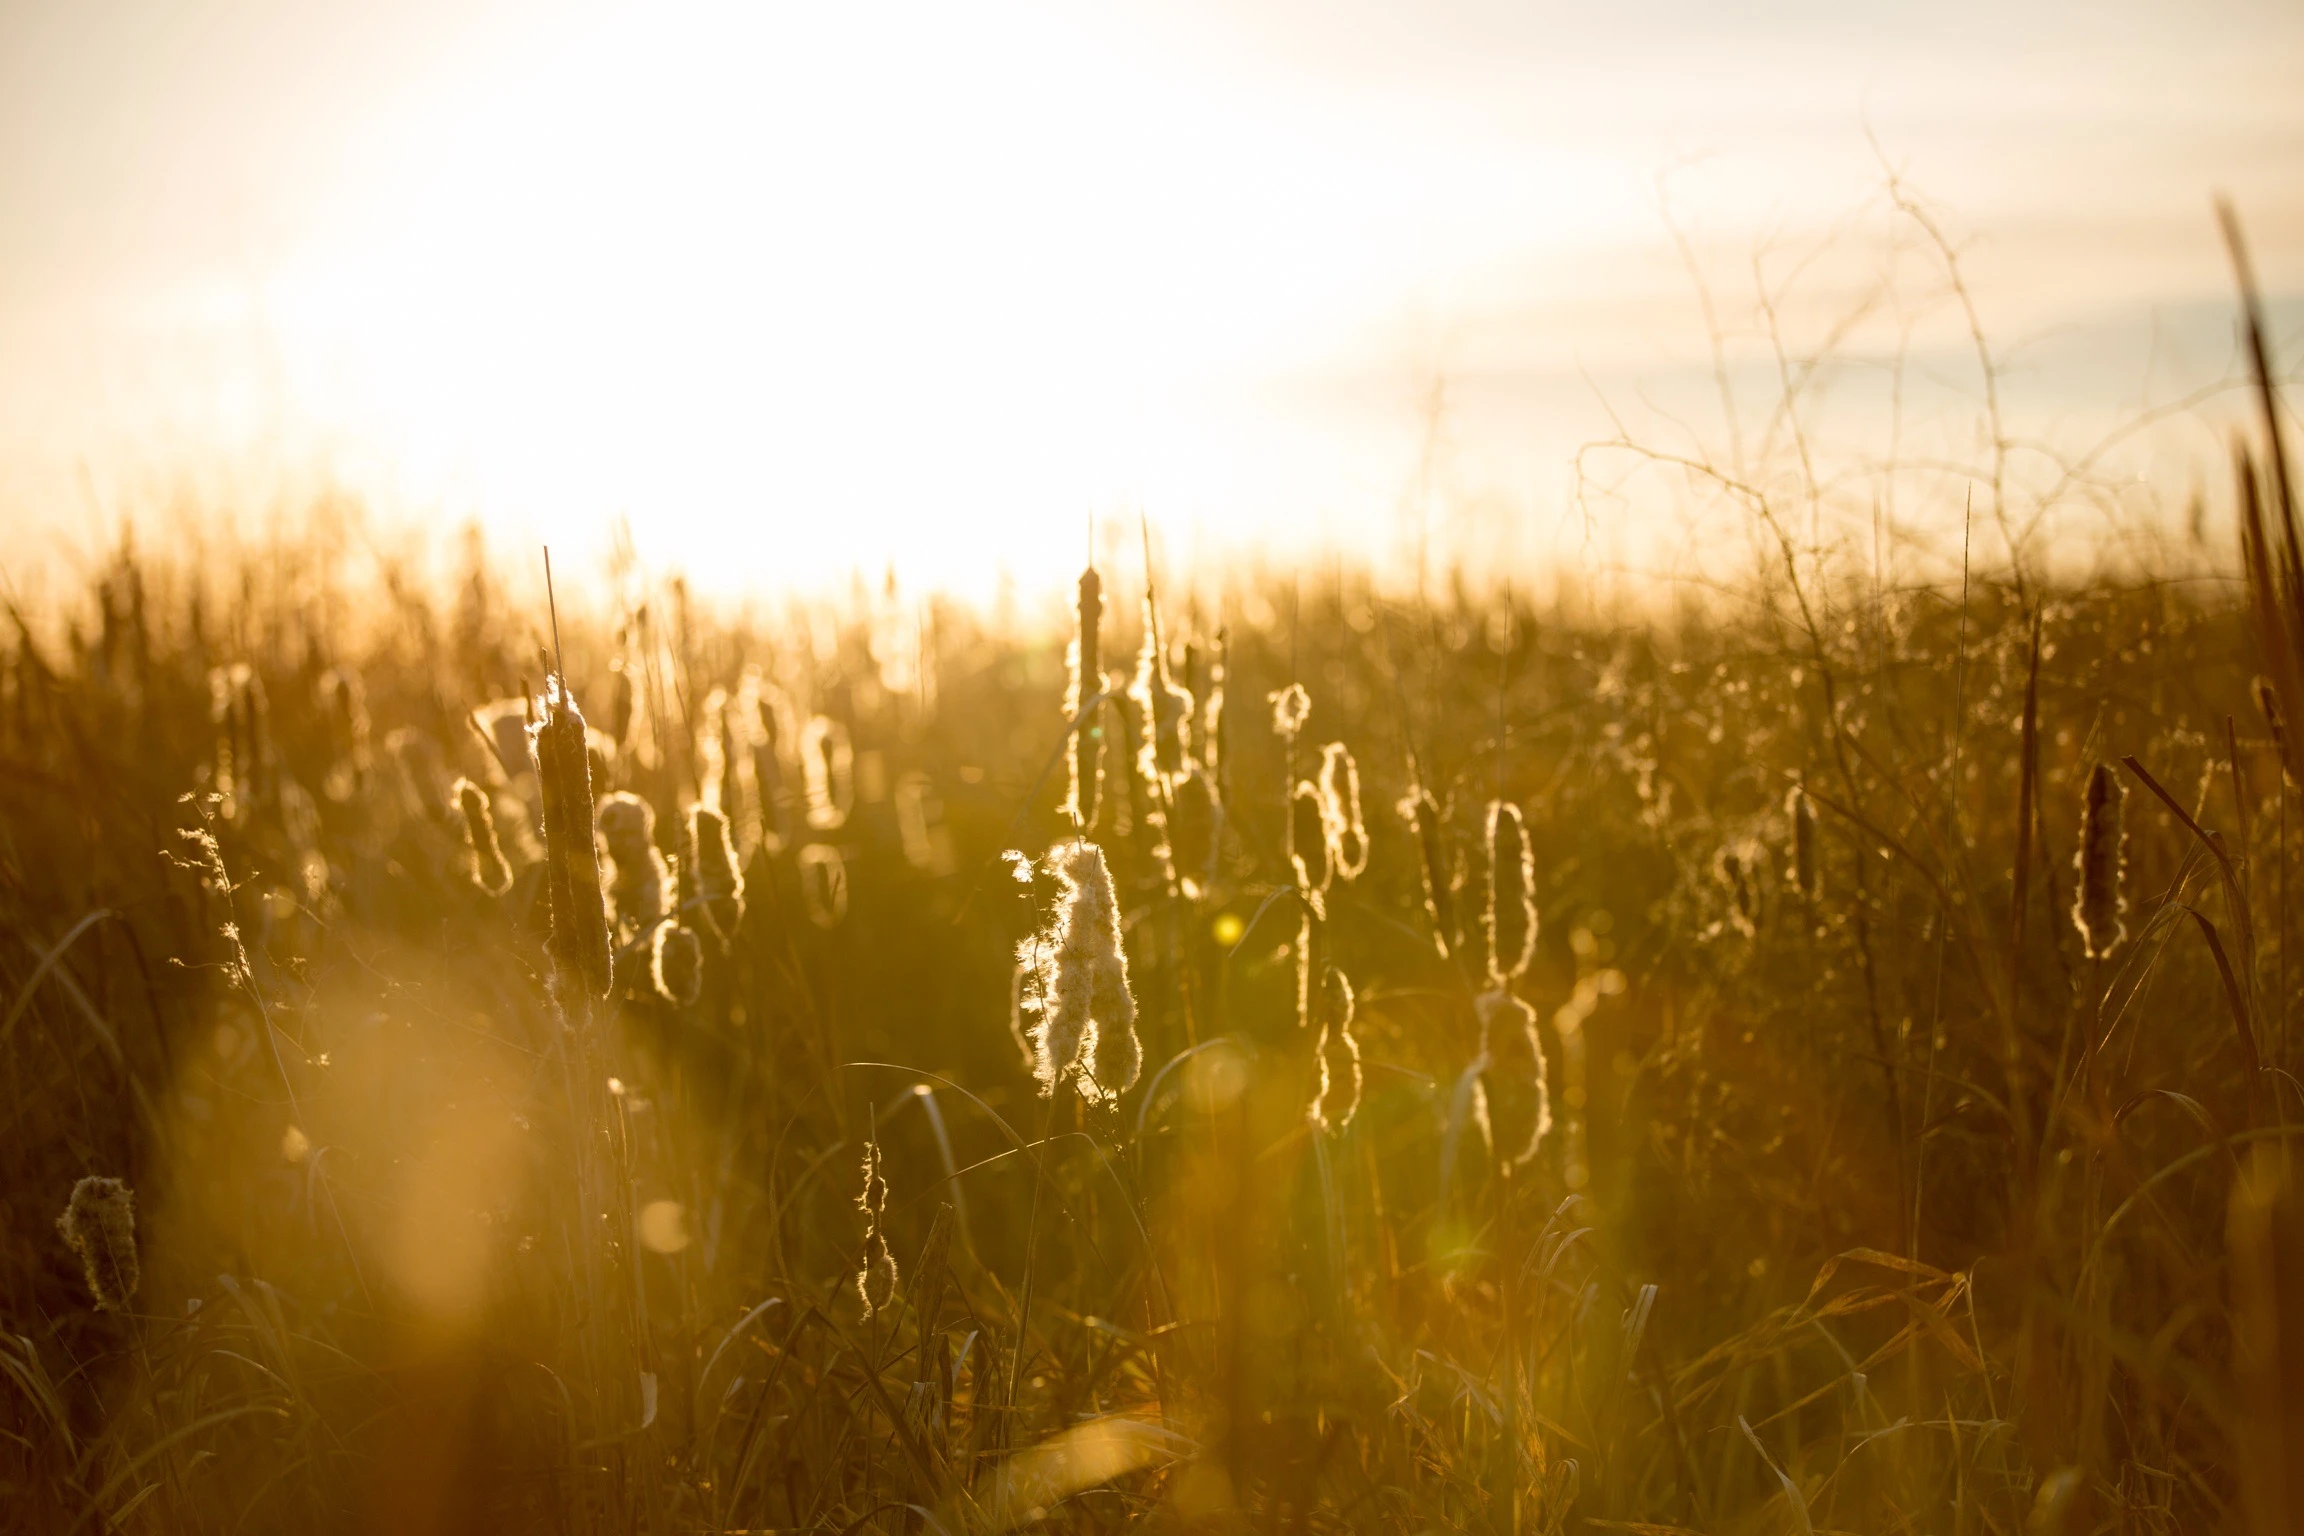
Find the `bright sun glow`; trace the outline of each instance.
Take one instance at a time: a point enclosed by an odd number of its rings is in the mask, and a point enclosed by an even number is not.
[[[223,465],[243,506],[294,474],[342,485],[387,512],[484,517],[508,535],[598,550],[627,518],[642,548],[721,588],[897,565],[978,590],[998,569],[1041,578],[1073,563],[1087,518],[1147,511],[1175,549],[1383,550],[1417,475],[1495,514],[1483,547],[1522,558],[1566,517],[1568,456],[1628,401],[1678,400],[1706,367],[1702,323],[1664,210],[1695,233],[1694,256],[1748,306],[1757,248],[1790,253],[1877,190],[1891,160],[1979,231],[1971,268],[2002,332],[2127,325],[2120,362],[2072,375],[2128,388],[2167,347],[2146,307],[2221,291],[2203,175],[2250,196],[2274,285],[2291,271],[2298,209],[2276,148],[2298,109],[2253,59],[2183,36],[2196,68],[2163,63],[2143,35],[2087,41],[2045,121],[2025,117],[2044,55],[2076,46],[2052,16],[2013,20],[1982,62],[1955,25],[1820,33],[1789,16],[1723,28],[1675,0],[1614,21],[1532,18],[1461,0],[1416,18],[1292,5],[1052,7],[1039,4],[534,8],[498,1],[374,17],[261,8],[227,26],[22,17],[0,23],[0,98],[1,141],[19,146],[0,189],[0,417],[0,516],[53,525],[93,499],[110,515],[166,497],[173,475]],[[2187,366],[2228,350],[2228,328],[2192,317]],[[1906,344],[1962,346],[1941,311]],[[1442,379],[1450,414],[1433,439],[1420,409]]]

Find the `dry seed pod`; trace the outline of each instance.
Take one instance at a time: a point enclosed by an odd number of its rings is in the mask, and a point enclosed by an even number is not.
[[[629,747],[635,716],[635,687],[625,658],[621,654],[611,661],[611,697],[609,735],[620,749]]]
[[[1795,890],[1811,902],[1821,896],[1820,870],[1818,861],[1816,816],[1813,803],[1803,787],[1795,784],[1787,794],[1786,811],[1791,829],[1791,858],[1787,873]]]
[[[550,952],[563,985],[591,998],[605,997],[611,986],[611,946],[592,820],[593,805],[584,720],[563,679],[556,674],[547,677],[541,712],[529,731],[539,780],[547,855],[547,882],[551,921]]]
[[[847,730],[839,722],[820,715],[811,718],[801,732],[800,751],[808,809],[808,824],[819,831],[836,829],[845,823],[854,802],[853,752]]]
[[[55,1224],[64,1241],[81,1262],[85,1280],[99,1311],[125,1312],[141,1280],[134,1226],[133,1193],[121,1179],[91,1175],[81,1178],[74,1187],[67,1208]]]
[[[1309,716],[1311,705],[1308,693],[1300,684],[1292,683],[1285,688],[1270,695],[1273,711],[1274,731],[1279,735],[1292,739],[1300,733]]]
[[[1148,595],[1145,606],[1144,639],[1128,695],[1137,705],[1140,734],[1137,764],[1140,777],[1168,789],[1183,772],[1190,752],[1190,724],[1194,702],[1189,692],[1177,685],[1157,643],[1157,616]]]
[[[2079,878],[2072,915],[2088,958],[2106,957],[2124,938],[2125,827],[2124,816],[2125,789],[2105,763],[2096,764],[2085,787],[2076,864]]]
[[[1216,860],[1219,807],[1208,772],[1196,763],[1189,763],[1174,785],[1172,806],[1169,815],[1169,838],[1182,893],[1189,899],[1198,899],[1211,884]]]
[[[1323,973],[1321,1033],[1315,1050],[1319,1082],[1307,1116],[1317,1128],[1334,1132],[1343,1130],[1356,1114],[1365,1087],[1359,1047],[1351,1030],[1356,1008],[1354,993],[1346,973],[1331,965]]]
[[[1052,925],[1019,955],[1037,967],[1036,993],[1043,1000],[1035,1036],[1035,1073],[1045,1097],[1070,1075],[1084,1097],[1092,1103],[1125,1090],[1134,1079],[1106,1081],[1099,1073],[1141,1062],[1141,1048],[1135,1042],[1135,1009],[1120,932],[1118,903],[1102,848],[1078,839],[1050,853],[1059,889]]]
[[[862,1163],[863,1187],[855,1203],[865,1214],[866,1228],[855,1285],[867,1322],[893,1302],[898,1278],[897,1264],[880,1229],[889,1189],[882,1174],[882,1155],[875,1131],[865,1146]]]
[[[1315,912],[1324,914],[1324,896],[1332,882],[1335,866],[1333,855],[1334,831],[1327,801],[1314,783],[1299,781],[1290,798],[1291,836],[1289,855],[1299,890]]]
[[[1340,741],[1329,743],[1323,750],[1319,784],[1329,817],[1332,859],[1336,877],[1350,883],[1365,870],[1369,856],[1369,846],[1362,813],[1359,777],[1355,760],[1346,745]]]
[[[664,920],[655,927],[650,942],[650,981],[659,998],[675,1007],[685,1007],[694,1003],[700,994],[703,974],[703,953],[700,940],[693,930],[672,920]]]
[[[1455,928],[1454,891],[1447,868],[1443,840],[1443,818],[1439,807],[1421,786],[1415,786],[1396,809],[1409,824],[1417,840],[1422,889],[1434,947],[1443,960],[1451,953],[1448,936]]]
[[[1486,875],[1482,927],[1487,949],[1487,978],[1491,988],[1500,988],[1525,973],[1533,957],[1538,931],[1538,912],[1534,895],[1534,853],[1518,807],[1500,800],[1489,803],[1486,816]]]
[[[845,919],[849,903],[848,880],[844,860],[837,847],[821,843],[810,843],[800,850],[797,861],[803,904],[810,921],[819,928],[829,930]]]
[[[1068,655],[1068,684],[1064,704],[1066,720],[1077,722],[1070,757],[1070,778],[1066,807],[1076,829],[1084,830],[1095,818],[1102,777],[1102,739],[1093,721],[1079,718],[1086,703],[1101,687],[1100,623],[1101,619],[1101,581],[1093,566],[1083,571],[1078,583],[1076,611],[1076,634]]]
[[[1532,1008],[1505,989],[1495,988],[1480,995],[1475,1004],[1480,1026],[1480,1056],[1484,1064],[1482,1075],[1495,1142],[1512,1165],[1523,1166],[1533,1159],[1552,1124],[1548,1082],[1548,1066]]]
[[[501,896],[510,888],[512,873],[502,851],[486,793],[469,779],[457,778],[452,789],[453,798],[463,818],[467,850],[472,860],[472,878],[479,889],[489,896]]]
[[[667,914],[669,875],[664,859],[654,842],[655,812],[647,802],[628,792],[617,792],[602,799],[595,821],[612,867],[608,891],[611,917],[620,942],[629,943],[654,933]]]
[[[717,810],[701,805],[691,808],[689,820],[689,873],[694,883],[694,893],[711,928],[723,945],[734,941],[744,911],[744,882],[736,861],[725,817]]]
[[[1755,935],[1757,926],[1757,896],[1746,860],[1736,850],[1724,849],[1717,856],[1715,874],[1728,893],[1730,902],[1729,921],[1745,937]]]

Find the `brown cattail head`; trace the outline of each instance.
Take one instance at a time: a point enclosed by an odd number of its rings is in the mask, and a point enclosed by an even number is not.
[[[2292,758],[2285,724],[2280,709],[2275,689],[2268,678],[2258,674],[2252,681],[2252,694],[2255,702],[2264,719],[2285,773]]]
[[[630,745],[635,716],[636,692],[628,664],[624,657],[619,656],[611,662],[611,701],[608,733],[620,750]]]
[[[1034,1032],[1035,1070],[1044,1097],[1071,1076],[1090,1103],[1116,1095],[1132,1085],[1142,1052],[1135,1040],[1135,1009],[1120,932],[1118,901],[1102,848],[1078,839],[1051,852],[1049,857],[1059,888],[1050,927],[1019,946],[1018,959],[1035,970],[1026,991],[1040,1003]],[[1126,1076],[1105,1077],[1107,1069]]]
[[[1715,874],[1729,896],[1729,922],[1742,934],[1749,937],[1757,932],[1757,895],[1748,860],[1736,849],[1722,849],[1715,863]]]
[[[848,878],[843,855],[835,845],[811,842],[798,850],[797,865],[804,908],[811,922],[818,928],[828,930],[837,926],[846,916],[849,903]]]
[[[1076,831],[1084,831],[1095,819],[1102,778],[1102,736],[1094,718],[1081,718],[1082,709],[1102,690],[1100,643],[1101,581],[1092,566],[1083,571],[1078,583],[1076,635],[1068,656],[1069,678],[1064,703],[1066,720],[1075,722],[1066,808]]]
[[[1538,934],[1538,911],[1534,894],[1534,864],[1532,847],[1518,807],[1498,799],[1489,803],[1485,820],[1486,874],[1482,929],[1486,944],[1487,977],[1490,987],[1499,989],[1525,973],[1531,963]]]
[[[124,1313],[141,1280],[134,1228],[133,1193],[122,1179],[92,1175],[79,1179],[72,1192],[66,1209],[56,1223],[58,1231],[82,1264],[85,1280],[99,1310]]]
[[[1311,703],[1307,692],[1300,684],[1293,683],[1270,695],[1273,711],[1274,730],[1278,734],[1292,741],[1300,732],[1308,719]]]
[[[854,795],[853,750],[847,729],[837,721],[821,715],[810,718],[800,735],[800,751],[809,826],[820,831],[837,829],[844,824],[852,808]]]
[[[1498,986],[1476,998],[1483,1083],[1494,1142],[1511,1165],[1525,1165],[1533,1159],[1552,1124],[1548,1082],[1548,1065],[1537,1027],[1535,1010],[1507,990]]]
[[[1216,860],[1220,807],[1208,771],[1196,762],[1187,762],[1185,772],[1177,778],[1172,791],[1172,803],[1167,814],[1169,842],[1181,892],[1188,899],[1198,899],[1212,884]]]
[[[700,805],[690,809],[688,869],[694,882],[694,899],[700,904],[707,923],[723,945],[734,940],[743,915],[744,881],[738,867],[725,816],[711,807]]]
[[[882,1174],[882,1155],[875,1131],[867,1141],[862,1162],[863,1186],[856,1203],[865,1216],[866,1228],[855,1285],[867,1322],[893,1302],[898,1278],[897,1264],[880,1228],[889,1189]]]
[[[459,777],[452,787],[452,796],[463,820],[467,850],[472,861],[472,878],[480,890],[491,896],[500,896],[511,887],[512,873],[501,847],[486,793],[469,779]]]
[[[546,847],[547,883],[551,920],[550,952],[562,987],[593,999],[606,996],[611,984],[611,948],[593,823],[593,804],[585,722],[562,676],[548,675],[537,718],[528,731],[539,781]]]
[[[2077,863],[2079,880],[2072,915],[2088,959],[2106,957],[2124,938],[2125,823],[2124,816],[2125,788],[2106,765],[2099,762],[2092,771],[2084,791]]]
[[[1443,818],[1439,807],[1425,788],[1413,784],[1410,793],[1398,803],[1397,811],[1409,824],[1417,840],[1423,897],[1434,946],[1442,960],[1450,956],[1450,934],[1455,928],[1454,892],[1443,845]]]
[[[1790,861],[1787,872],[1793,886],[1803,897],[1813,902],[1821,896],[1821,878],[1818,858],[1816,817],[1813,802],[1803,787],[1795,784],[1788,793],[1786,807],[1791,837]]]
[[[1351,1029],[1357,1007],[1350,980],[1342,970],[1332,965],[1324,969],[1320,1008],[1321,1030],[1315,1053],[1318,1075],[1317,1088],[1307,1116],[1316,1128],[1340,1133],[1356,1114],[1365,1087],[1359,1045]]]
[[[1335,874],[1335,829],[1328,801],[1316,784],[1303,780],[1296,785],[1290,799],[1291,831],[1289,855],[1300,894],[1316,914],[1324,915],[1324,899]]]
[[[1369,846],[1362,813],[1359,777],[1355,760],[1346,744],[1333,741],[1323,748],[1319,787],[1328,813],[1331,838],[1331,852],[1336,876],[1348,883],[1365,871],[1369,856]]]
[[[1190,754],[1190,726],[1195,704],[1189,692],[1176,684],[1158,640],[1157,616],[1149,593],[1145,602],[1144,637],[1136,670],[1128,691],[1137,708],[1140,734],[1137,769],[1141,778],[1158,789],[1155,799],[1169,791],[1183,771]]]
[[[703,953],[700,940],[693,930],[672,920],[657,923],[650,941],[650,981],[659,999],[676,1007],[685,1007],[694,1003],[700,994],[703,974]]]
[[[612,867],[608,890],[610,914],[619,942],[629,944],[652,935],[667,914],[669,875],[664,859],[654,842],[654,808],[634,794],[620,791],[602,798],[595,822]]]

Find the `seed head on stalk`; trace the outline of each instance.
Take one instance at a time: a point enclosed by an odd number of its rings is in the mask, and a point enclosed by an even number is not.
[[[550,951],[561,985],[589,998],[605,997],[611,984],[611,947],[593,823],[593,805],[585,723],[563,676],[556,672],[547,676],[541,706],[528,732],[538,776],[546,846],[547,888],[551,920]]]
[[[1812,902],[1821,895],[1821,879],[1818,861],[1816,816],[1813,802],[1803,787],[1795,784],[1787,795],[1786,810],[1791,829],[1791,858],[1788,873],[1795,889]]]
[[[697,934],[690,928],[673,920],[668,919],[658,922],[650,938],[649,975],[652,987],[661,1000],[677,1007],[685,1007],[694,1003],[700,994],[703,974],[703,950]]]
[[[1434,946],[1441,959],[1450,957],[1450,935],[1455,925],[1454,895],[1443,845],[1443,819],[1439,806],[1420,784],[1412,784],[1409,794],[1398,803],[1397,811],[1408,823],[1417,840],[1422,891]]]
[[[701,905],[706,921],[723,946],[733,941],[742,918],[744,906],[744,881],[736,860],[725,815],[712,807],[700,805],[691,808],[689,820],[689,869],[694,879],[694,898]]]
[[[1312,1125],[1323,1131],[1341,1132],[1357,1113],[1364,1085],[1360,1048],[1351,1028],[1356,1010],[1355,995],[1348,976],[1333,964],[1323,970],[1320,1035],[1315,1050],[1319,1084],[1307,1112]]]
[[[1501,989],[1525,973],[1531,963],[1538,934],[1538,911],[1535,899],[1533,850],[1519,809],[1499,799],[1488,804],[1486,819],[1486,877],[1482,929],[1486,944],[1487,977],[1490,988]]]
[[[1018,945],[1018,961],[1030,971],[1023,983],[1023,1009],[1038,1015],[1031,1036],[1042,1097],[1051,1094],[1070,1076],[1089,1103],[1116,1097],[1133,1084],[1141,1066],[1141,1047],[1135,1033],[1135,1008],[1120,934],[1118,901],[1101,847],[1076,839],[1048,855],[1059,888],[1049,926]]]
[[[628,943],[652,934],[667,914],[669,875],[663,856],[654,843],[655,811],[645,800],[622,790],[602,799],[595,819],[612,868],[608,889],[611,918],[620,940]]]
[[[2124,939],[2125,865],[2124,786],[2115,778],[2107,764],[2099,762],[2092,771],[2084,791],[2076,864],[2079,877],[2072,916],[2088,959],[2107,956]]]
[[[866,1228],[855,1286],[861,1302],[864,1320],[869,1321],[893,1302],[898,1280],[898,1267],[880,1226],[889,1190],[882,1172],[882,1154],[875,1127],[866,1142],[862,1163],[863,1187],[855,1203],[865,1215]]]
[[[459,777],[452,786],[452,796],[462,816],[475,885],[488,896],[502,896],[510,887],[512,874],[501,847],[486,793],[469,779]]]
[[[1099,727],[1091,720],[1079,719],[1083,707],[1102,690],[1100,646],[1101,580],[1092,565],[1082,572],[1077,589],[1076,634],[1068,655],[1068,684],[1064,702],[1066,720],[1077,721],[1069,757],[1069,786],[1065,808],[1077,831],[1084,831],[1095,818],[1102,777],[1102,741]]]
[[[1358,769],[1349,748],[1341,740],[1324,746],[1318,786],[1327,810],[1331,860],[1336,877],[1350,883],[1367,868],[1369,845],[1362,812]]]
[[[1509,1163],[1521,1167],[1532,1161],[1552,1125],[1548,1080],[1548,1064],[1538,1031],[1535,1010],[1504,987],[1496,987],[1475,999],[1480,1029],[1479,1059],[1493,1134]]]
[[[141,1280],[134,1228],[133,1193],[122,1179],[91,1175],[76,1182],[66,1209],[56,1223],[60,1235],[82,1264],[85,1281],[99,1311],[125,1312]]]

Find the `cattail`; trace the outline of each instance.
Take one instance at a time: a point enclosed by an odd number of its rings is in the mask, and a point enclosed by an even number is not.
[[[862,1162],[863,1186],[855,1204],[864,1212],[866,1228],[855,1286],[862,1304],[864,1320],[869,1321],[893,1302],[898,1279],[897,1264],[880,1228],[889,1189],[882,1174],[882,1155],[875,1129],[866,1142]]]
[[[626,658],[620,655],[611,660],[611,700],[608,733],[620,750],[630,745],[635,717],[636,691]]]
[[[707,805],[691,807],[688,830],[689,858],[687,869],[693,883],[694,899],[700,903],[707,923],[723,945],[733,941],[742,918],[744,906],[744,881],[736,860],[725,815]]]
[[[1757,897],[1746,860],[1735,850],[1723,849],[1718,856],[1715,866],[1715,874],[1727,891],[1730,900],[1729,917],[1731,924],[1742,934],[1749,938],[1757,932]]]
[[[1229,645],[1228,628],[1219,627],[1202,709],[1201,738],[1205,765],[1210,773],[1214,790],[1220,804],[1227,794],[1228,734],[1225,713],[1226,682],[1228,673]]]
[[[1084,831],[1095,819],[1102,778],[1102,736],[1093,719],[1081,718],[1081,711],[1101,688],[1100,626],[1101,614],[1101,582],[1093,566],[1083,571],[1078,584],[1076,636],[1068,654],[1069,680],[1064,702],[1066,720],[1076,722],[1070,758],[1070,783],[1065,807],[1077,831]]]
[[[2124,890],[2125,865],[2124,786],[2115,778],[2107,764],[2097,763],[2085,787],[2076,864],[2079,878],[2072,916],[2088,959],[2107,956],[2126,936],[2122,918],[2126,905]]]
[[[1412,785],[1410,793],[1398,803],[1397,811],[1409,824],[1417,840],[1424,905],[1430,923],[1433,943],[1440,958],[1447,959],[1450,953],[1450,934],[1455,926],[1454,891],[1446,864],[1441,811],[1428,792],[1419,785]]]
[[[1307,1113],[1314,1127],[1333,1132],[1342,1132],[1356,1114],[1365,1087],[1359,1046],[1351,1030],[1356,1008],[1354,992],[1349,979],[1341,969],[1329,965],[1323,973],[1321,1033],[1315,1050],[1319,1085]]]
[[[1533,958],[1539,920],[1535,898],[1533,851],[1519,809],[1500,799],[1489,803],[1486,816],[1486,874],[1482,929],[1486,944],[1487,978],[1491,988],[1500,989],[1526,972]]]
[[[56,1223],[60,1235],[82,1264],[85,1280],[99,1311],[124,1312],[138,1287],[140,1273],[134,1226],[133,1193],[122,1179],[92,1175],[81,1178],[74,1187],[66,1209]]]
[[[1495,987],[1475,999],[1480,1029],[1479,1051],[1493,1137],[1511,1165],[1525,1165],[1533,1159],[1552,1124],[1548,1079],[1548,1065],[1538,1032],[1535,1010],[1503,987]]]
[[[1795,783],[1788,793],[1785,810],[1791,827],[1791,858],[1787,873],[1794,888],[1810,902],[1818,899],[1822,891],[1816,844],[1816,817],[1813,802],[1803,787]]]
[[[554,673],[547,677],[540,715],[528,731],[539,781],[546,850],[551,928],[550,951],[563,985],[592,998],[605,997],[611,986],[611,949],[609,927],[602,895],[598,851],[592,828],[592,796],[584,720],[563,678]]]
[[[854,802],[853,753],[847,729],[837,721],[820,715],[811,718],[801,732],[800,747],[809,826],[820,831],[837,829],[845,823]]]
[[[1195,762],[1189,762],[1172,789],[1172,804],[1168,814],[1168,837],[1181,891],[1189,899],[1198,899],[1212,883],[1216,856],[1220,806],[1208,771]]]
[[[1145,606],[1144,637],[1128,695],[1137,706],[1140,735],[1136,771],[1147,782],[1166,792],[1183,772],[1190,750],[1190,723],[1194,702],[1189,692],[1176,684],[1158,642],[1157,614],[1148,593]]]
[[[2275,690],[2268,678],[2258,674],[2253,680],[2252,693],[2256,704],[2266,723],[2284,774],[2291,759],[2289,745]]]
[[[804,909],[811,922],[820,929],[830,930],[844,920],[849,906],[848,878],[844,859],[837,846],[812,842],[801,849],[796,859]]]
[[[525,696],[514,699],[500,699],[475,709],[469,718],[475,731],[486,743],[507,779],[516,779],[534,768],[528,737],[534,714],[533,700]]]
[[[480,890],[489,896],[500,896],[511,887],[512,873],[501,847],[486,793],[469,779],[459,777],[452,787],[452,796],[463,818],[467,849],[472,861],[472,878]]]
[[[1078,839],[1050,854],[1059,889],[1049,929],[1020,948],[1019,958],[1037,969],[1033,986],[1040,1003],[1035,1034],[1035,1074],[1046,1097],[1070,1075],[1090,1103],[1116,1095],[1132,1085],[1142,1052],[1135,1040],[1135,1010],[1120,933],[1118,903],[1102,848]],[[1127,1075],[1108,1079],[1101,1075],[1108,1066]]]
[[[1324,915],[1324,897],[1333,880],[1336,864],[1334,856],[1335,834],[1328,802],[1314,782],[1300,781],[1290,797],[1291,833],[1289,855],[1300,893],[1313,910]]]
[[[663,856],[654,841],[655,814],[648,802],[628,792],[618,792],[602,798],[595,821],[612,868],[608,889],[609,910],[619,943],[630,943],[653,934],[667,915],[669,875]]]
[[[685,1007],[694,1003],[700,994],[703,974],[703,953],[701,943],[693,929],[668,919],[657,923],[650,940],[649,973],[654,992],[665,1002],[677,1007]]]
[[[1362,813],[1359,778],[1356,763],[1347,746],[1340,741],[1329,743],[1323,750],[1319,786],[1328,814],[1335,876],[1347,882],[1353,881],[1365,870],[1369,856],[1369,846]]]
[[[1274,730],[1278,734],[1292,741],[1301,731],[1308,718],[1311,704],[1307,691],[1299,684],[1293,683],[1270,695],[1273,711]]]

